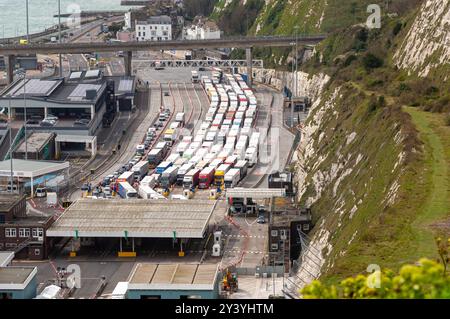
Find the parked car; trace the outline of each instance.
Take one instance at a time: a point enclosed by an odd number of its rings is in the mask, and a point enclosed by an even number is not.
[[[104,198],[112,198],[111,188],[109,186],[105,186],[107,187],[104,187],[103,191],[104,195]]]
[[[167,91],[165,91],[164,94],[164,96],[170,96],[170,93]]]
[[[56,123],[56,121],[50,120],[43,120],[42,122],[41,120],[40,126],[45,127],[53,127]]]
[[[58,121],[59,119],[56,115],[50,114],[48,114],[46,118],[43,120],[49,120]]]
[[[83,119],[78,119],[80,120],[77,120],[74,122],[74,126],[88,126],[90,122],[89,120]]]

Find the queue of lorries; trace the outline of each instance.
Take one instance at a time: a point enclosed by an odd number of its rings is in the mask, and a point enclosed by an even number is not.
[[[177,113],[172,123],[166,125],[166,129],[161,135],[162,139],[146,154],[147,144],[137,145],[136,154],[140,159],[115,179],[111,179],[110,186],[115,180],[115,191],[123,198],[136,198],[155,199],[166,198],[155,189],[165,192],[173,186],[177,185],[190,190],[217,187],[234,188],[247,174],[249,168],[254,166],[258,161],[258,153],[261,136],[254,128],[257,109],[257,100],[252,91],[243,80],[241,75],[224,74],[215,70],[212,78],[201,76],[201,82],[210,100],[210,107],[200,127],[193,136],[178,136],[185,121],[183,113]],[[156,127],[149,127],[146,140],[156,138]],[[162,112],[158,121],[167,121],[168,117]]]

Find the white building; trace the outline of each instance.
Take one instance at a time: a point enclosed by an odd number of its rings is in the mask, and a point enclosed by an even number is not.
[[[137,41],[163,41],[172,40],[172,29],[171,18],[168,16],[154,16],[145,21],[136,21],[136,37]]]
[[[203,21],[199,20],[196,24],[184,28],[183,33],[184,39],[189,40],[198,40],[217,39],[221,39],[221,32],[216,23],[212,21]]]

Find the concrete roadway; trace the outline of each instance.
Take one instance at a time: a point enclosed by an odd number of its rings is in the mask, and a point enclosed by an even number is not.
[[[260,264],[267,256],[267,246],[268,224],[257,224],[255,216],[240,217],[240,216],[233,217],[234,225],[224,218],[225,209],[215,212],[210,222],[213,228],[218,227],[224,231],[224,255],[221,263],[223,267],[234,264],[240,260],[239,267],[254,267]],[[83,287],[73,297],[86,298],[94,293],[101,276],[106,276],[110,282],[106,288],[105,294],[111,293],[118,281],[126,281],[135,261],[147,261],[158,262],[179,261],[171,249],[166,249],[162,243],[156,242],[147,246],[137,259],[130,261],[119,261],[112,250],[101,252],[95,252],[90,256],[75,258],[76,262],[82,267]],[[183,108],[190,112],[192,105],[190,101],[186,101],[190,97],[195,108],[191,121],[198,118],[201,105],[203,116],[209,106],[209,100],[198,83],[193,91],[190,81],[190,70],[179,69],[146,73],[147,80],[152,79],[156,74],[164,76],[157,77],[163,79],[168,78],[177,79],[177,83],[171,84],[172,92],[171,96],[163,98],[165,105],[175,106],[180,112]],[[280,158],[280,168],[284,165],[292,144],[293,136],[283,128],[282,122],[283,118],[282,96],[276,92],[264,87],[257,87],[257,96],[261,104],[261,108],[257,122],[259,128],[267,127],[268,115],[273,114],[273,128],[280,128],[280,135],[278,139]],[[157,83],[152,83],[149,104],[150,109],[145,120],[141,124],[138,130],[134,133],[129,145],[118,161],[117,168],[130,159],[134,154],[136,145],[142,134],[152,121],[147,119],[156,118],[161,101],[161,92]],[[183,261],[198,262],[203,254],[198,245],[194,244]],[[43,267],[42,281],[52,275],[50,263]],[[253,183],[259,180],[261,176],[253,175],[245,183]],[[205,262],[218,263],[217,258],[210,257],[209,250]],[[196,198],[208,198],[208,192],[196,194]],[[65,258],[60,258],[56,261],[62,264],[70,262]],[[167,83],[163,83],[163,91],[170,89]],[[114,165],[103,176],[117,169]],[[269,109],[272,96],[274,99],[273,108]],[[225,201],[220,201],[218,205],[226,207]],[[112,145],[105,145],[104,150],[110,150]],[[103,140],[110,140],[106,136]],[[265,187],[265,182],[260,187]],[[116,133],[121,131],[115,129]]]
[[[94,178],[91,183],[95,184],[101,182],[105,176],[109,175],[118,170],[132,158],[136,152],[136,146],[142,142],[149,126],[153,123],[156,117],[159,113],[159,108],[155,107],[155,105],[151,105],[151,99],[148,98],[148,92],[145,99],[141,100],[142,105],[139,106],[140,112],[136,121],[130,129],[126,130],[127,134],[123,140],[125,144],[121,145],[121,149],[119,152],[119,158],[115,160],[113,165],[106,169],[103,164],[101,169],[102,173]],[[120,138],[123,130],[111,130],[113,133],[113,138],[116,137]],[[110,150],[114,149],[116,145],[107,144],[103,148],[108,154]],[[149,95],[160,94],[158,89],[151,88]],[[110,165],[106,164],[106,168]],[[130,113],[130,119],[132,116]]]
[[[125,130],[129,127],[133,127],[142,122],[142,118],[139,119],[137,116],[129,112],[119,112],[117,115],[115,120],[110,128],[102,129],[98,135],[98,153],[96,158],[89,168],[97,168],[101,169],[108,158],[111,158],[111,151],[116,148],[122,136],[123,130],[127,131],[127,134],[124,139],[126,141],[128,137],[132,136],[134,130]],[[138,92],[135,99],[137,108],[141,110],[142,114],[147,114],[149,111],[149,92]],[[72,201],[81,197],[81,192],[78,188],[71,196]],[[98,178],[95,182],[99,182]],[[124,155],[122,152],[122,158]],[[105,176],[110,173],[103,175]]]

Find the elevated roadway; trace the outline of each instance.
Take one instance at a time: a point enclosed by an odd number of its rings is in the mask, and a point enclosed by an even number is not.
[[[312,36],[268,36],[246,37],[233,37],[221,39],[195,40],[186,40],[127,42],[97,43],[88,42],[72,43],[53,43],[49,44],[5,45],[0,45],[0,55],[5,56],[5,63],[8,83],[13,82],[13,74],[14,56],[29,54],[76,54],[94,52],[98,53],[105,52],[124,52],[125,68],[125,74],[129,76],[132,74],[132,66],[133,52],[142,51],[177,50],[211,49],[222,48],[242,48],[246,50],[246,54],[248,81],[248,85],[252,87],[252,71],[253,63],[252,51],[253,47],[289,47],[296,44],[303,45],[313,45],[318,43],[325,39],[326,35],[314,35]]]
[[[297,37],[291,36],[269,36],[247,37],[235,37],[220,39],[196,40],[186,40],[127,42],[99,43],[65,43],[61,44],[57,43],[48,44],[8,45],[4,45],[0,46],[0,55],[6,56],[11,55],[34,54],[58,54],[98,52],[134,51],[161,50],[181,50],[225,48],[240,48],[263,47],[288,47],[293,45],[296,41],[300,45],[313,45],[318,43],[325,39],[325,35],[316,35],[314,36],[301,36]]]

